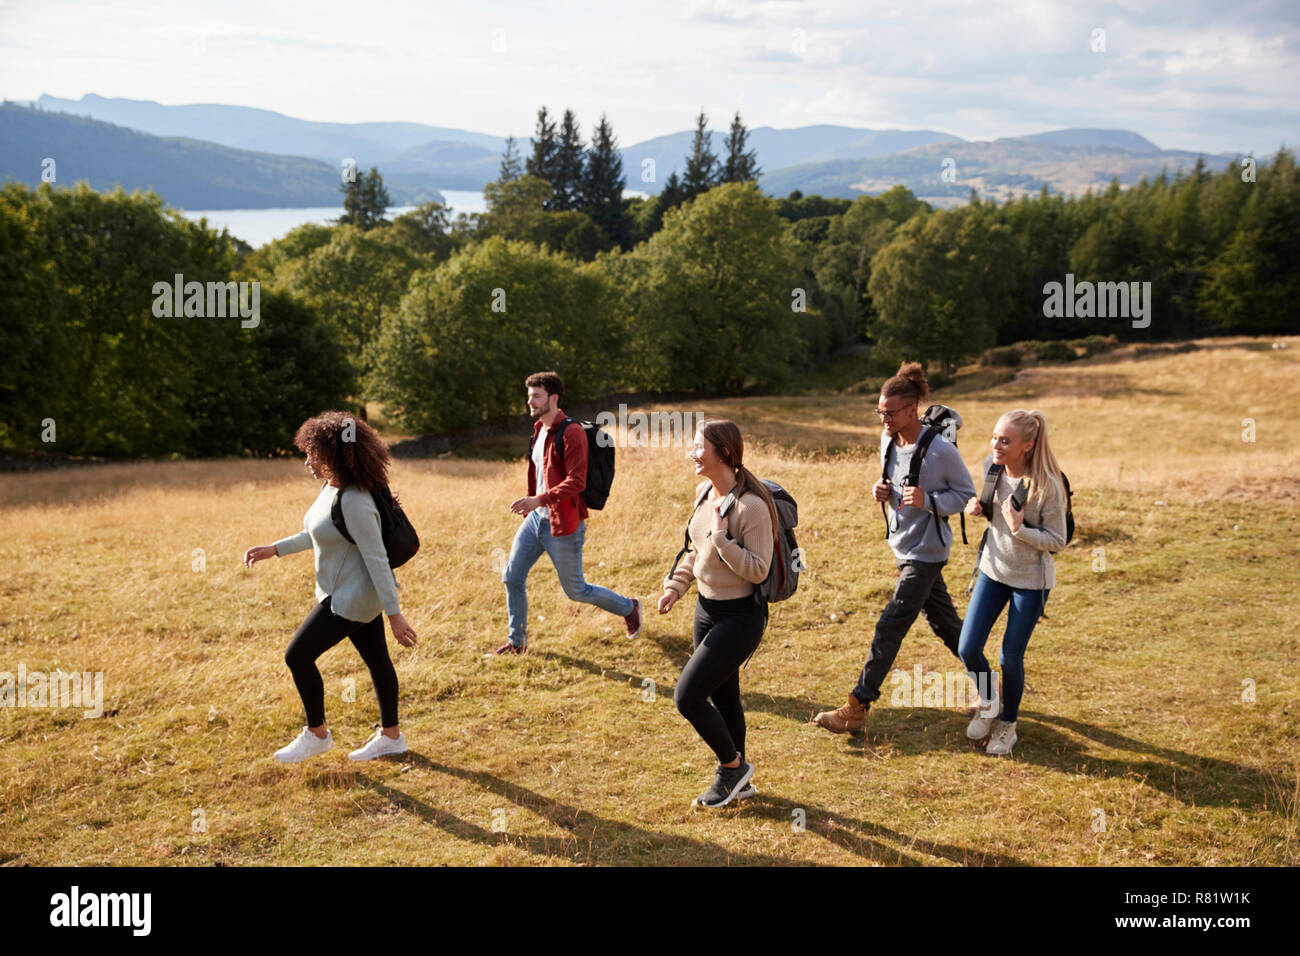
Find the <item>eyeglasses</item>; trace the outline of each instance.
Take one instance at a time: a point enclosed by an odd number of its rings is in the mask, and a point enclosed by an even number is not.
[[[873,409],[878,419],[882,421],[888,420],[892,420],[897,413],[916,403],[908,403],[898,408],[890,410],[877,408]]]

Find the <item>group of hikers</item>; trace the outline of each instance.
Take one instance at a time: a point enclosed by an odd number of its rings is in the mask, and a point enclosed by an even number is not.
[[[1015,410],[998,419],[983,470],[983,491],[979,494],[954,444],[922,418],[929,387],[921,364],[905,363],[882,387],[875,413],[881,424],[882,473],[872,490],[885,515],[888,542],[900,570],[892,597],[878,619],[867,660],[843,707],[815,715],[814,723],[835,734],[858,731],[918,613],[957,658],[980,692],[966,732],[992,755],[1009,754],[1015,743],[1026,646],[1055,581],[1052,554],[1065,546],[1068,497],[1041,412]],[[349,637],[369,669],[381,711],[381,728],[350,758],[361,761],[408,750],[398,722],[398,681],[387,647],[381,612],[387,615],[397,643],[412,647],[417,635],[402,614],[375,492],[387,492],[388,449],[372,427],[342,412],[327,412],[303,422],[294,439],[313,477],[323,483],[299,533],[246,551],[244,564],[313,548],[317,603],[292,637],[284,656],[305,708],[307,724],[297,738],[274,755],[281,761],[299,762],[332,748],[317,657]],[[666,615],[696,582],[692,653],[675,685],[675,705],[717,757],[715,780],[692,803],[713,809],[754,795],[754,766],[745,757],[746,724],[739,683],[739,669],[759,645],[769,617],[764,583],[772,569],[781,527],[772,491],[744,465],[744,439],[733,421],[712,418],[699,424],[688,457],[699,480],[686,536],[688,546],[663,584],[656,611]],[[589,440],[583,424],[568,418],[560,407],[565,385],[555,372],[540,372],[524,381],[534,429],[527,466],[527,494],[509,505],[522,518],[502,574],[506,592],[508,638],[492,655],[525,654],[528,648],[526,576],[544,552],[550,557],[565,595],[622,617],[629,640],[642,632],[642,601],[587,582],[581,565],[588,509],[582,495],[588,470]],[[942,576],[952,539],[947,517],[963,512],[989,519],[966,617],[959,617]],[[983,652],[993,624],[1009,604],[997,683]]]

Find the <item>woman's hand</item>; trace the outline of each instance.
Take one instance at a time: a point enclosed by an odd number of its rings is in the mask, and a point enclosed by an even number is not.
[[[729,517],[722,516],[719,511],[723,501],[727,499],[724,497],[712,503],[712,509],[713,519],[711,531],[725,534],[729,528]]]
[[[1023,522],[1024,513],[1023,509],[1017,511],[1012,502],[1012,497],[1009,495],[1003,502],[1001,507],[1002,513],[1008,525],[1010,532],[1014,534],[1019,530]]]
[[[681,596],[671,589],[665,589],[658,602],[658,613],[663,614],[669,612]]]
[[[246,551],[243,560],[246,567],[251,567],[258,561],[278,556],[277,551],[274,545],[268,546],[256,546],[251,548]]]
[[[972,497],[966,504],[964,510],[966,514],[973,516],[978,516],[982,514],[982,507],[977,497]]]
[[[416,633],[401,613],[388,616],[390,624],[395,639],[404,647],[410,647],[416,644]]]

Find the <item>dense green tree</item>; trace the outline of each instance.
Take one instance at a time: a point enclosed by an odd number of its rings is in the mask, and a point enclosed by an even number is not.
[[[552,368],[564,375],[568,396],[596,395],[617,384],[617,361],[623,352],[616,328],[600,308],[608,300],[601,271],[526,243],[492,237],[455,255],[435,270],[417,273],[379,339],[369,389],[386,403],[386,412],[407,428],[438,431],[472,426],[492,417],[521,412],[524,377],[540,368]]]
[[[341,185],[344,196],[344,213],[338,220],[339,225],[352,225],[366,231],[387,223],[386,213],[392,202],[377,168],[372,167],[369,172]]]
[[[707,126],[707,116],[701,111],[697,118],[696,129],[693,137],[691,151],[686,160],[686,167],[681,182],[684,200],[690,200],[707,191],[718,182],[718,160],[711,148],[711,135]]]
[[[720,180],[725,183],[757,180],[761,172],[755,151],[745,149],[748,132],[738,111],[734,116],[726,142],[726,157],[723,162]]]
[[[626,184],[621,156],[611,126],[603,114],[593,134],[591,146],[587,153],[584,171],[581,208],[614,244],[626,249],[630,244],[631,234],[631,217],[628,212],[628,205],[623,195]]]

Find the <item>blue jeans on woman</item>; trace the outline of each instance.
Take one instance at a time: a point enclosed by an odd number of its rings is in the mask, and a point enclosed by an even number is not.
[[[507,593],[509,642],[517,647],[526,646],[527,605],[526,580],[530,570],[543,553],[548,554],[556,570],[563,591],[570,600],[589,603],[622,617],[630,615],[634,608],[632,599],[618,594],[608,589],[587,583],[583,577],[582,555],[585,538],[585,519],[572,534],[557,537],[551,534],[548,509],[540,506],[528,514],[521,524],[515,537],[502,577]]]
[[[974,678],[978,687],[993,688],[991,670],[983,652],[992,627],[1003,608],[1010,604],[1000,659],[1002,671],[1002,704],[1001,719],[1006,722],[1015,722],[1025,683],[1023,661],[1026,648],[1033,630],[1045,606],[1050,589],[1014,588],[994,580],[980,571],[963,621],[959,642],[959,654],[970,676]]]

